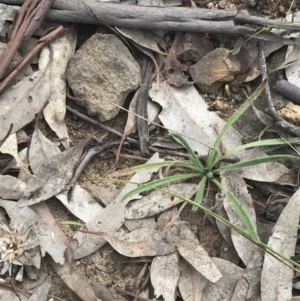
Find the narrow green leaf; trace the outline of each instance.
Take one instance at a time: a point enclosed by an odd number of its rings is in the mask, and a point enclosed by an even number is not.
[[[286,159],[295,160],[300,160],[300,158],[296,156],[286,155],[271,155],[273,156],[261,157],[245,161],[232,164],[213,170],[214,173],[218,173],[223,171],[227,171],[236,169],[241,168],[252,166],[264,163],[266,163],[281,160],[288,160]]]
[[[204,171],[204,167],[200,160],[198,158],[195,154],[194,152],[188,143],[182,136],[177,133],[172,133],[172,137],[173,136],[179,140],[183,145],[189,153],[190,155],[190,159],[193,164],[197,167],[199,171],[203,173]]]
[[[232,124],[236,122],[236,121],[252,104],[261,93],[265,87],[267,80],[265,79],[258,87],[252,95],[247,99],[245,103],[243,103],[240,107],[229,119],[217,137],[213,145],[213,147],[217,148],[222,138],[231,126]]]
[[[63,225],[72,225],[82,227],[86,226],[81,222],[69,221],[61,221],[60,224]]]
[[[117,177],[124,176],[141,171],[150,169],[155,168],[161,168],[170,166],[179,167],[184,167],[193,170],[198,171],[198,167],[197,169],[193,164],[189,163],[189,161],[183,162],[185,161],[165,161],[161,162],[154,163],[139,165],[134,167],[125,169],[115,172],[110,175],[112,177]]]
[[[257,141],[242,145],[239,145],[239,146],[229,150],[222,156],[219,157],[218,160],[219,161],[238,151],[249,148],[256,147],[268,146],[279,145],[285,145],[289,144],[291,145],[296,144],[300,144],[300,138],[298,137],[294,138],[288,139],[287,140],[278,138],[279,139],[269,139]]]
[[[201,174],[197,173],[193,173],[189,174],[184,174],[176,175],[168,177],[162,179],[158,179],[147,183],[147,185],[138,185],[140,186],[130,191],[123,196],[123,200],[133,195],[137,194],[154,189],[157,187],[170,183],[177,181],[185,180],[187,179],[201,176]]]
[[[209,170],[210,171],[214,165],[215,165],[218,160],[219,152],[217,148],[211,148],[209,152],[209,154],[206,162],[206,166],[207,170]]]
[[[196,195],[195,198],[194,202],[198,204],[201,204],[203,198],[205,186],[207,179],[207,177],[205,176],[203,176],[199,184],[199,187]],[[192,209],[194,212],[198,210],[198,206],[193,205]]]
[[[240,203],[237,199],[231,192],[227,192],[226,194],[228,198],[234,207],[236,212],[239,216],[243,222],[247,229],[247,232],[253,240],[254,241],[258,243],[260,242],[260,239],[258,235],[254,225],[253,225],[251,220],[249,216]],[[213,182],[221,189],[222,189],[222,185],[221,184],[218,180],[214,179],[212,179]]]

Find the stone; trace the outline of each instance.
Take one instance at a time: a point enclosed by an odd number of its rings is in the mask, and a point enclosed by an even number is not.
[[[235,75],[241,70],[241,65],[239,61],[235,56],[231,54],[230,50],[223,48],[218,48],[207,54],[199,61],[195,64],[189,67],[189,72],[194,82],[203,93],[213,93],[217,91],[225,82],[229,82],[233,80]]]
[[[87,108],[89,114],[98,116],[101,121],[110,120],[116,116],[121,109],[117,106],[122,106],[126,98],[130,92],[134,91],[139,87],[141,79],[141,72],[140,67],[134,59],[127,48],[119,38],[114,35],[96,33],[78,50],[68,64],[67,71],[67,78],[70,86],[76,98],[79,98],[83,101],[77,101],[78,104]]]

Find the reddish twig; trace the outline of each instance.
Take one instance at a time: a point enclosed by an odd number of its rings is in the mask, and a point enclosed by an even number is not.
[[[1,80],[4,76],[12,59],[23,40],[28,39],[35,31],[40,25],[50,8],[53,0],[26,0],[19,11],[16,19],[14,25],[12,33],[6,48],[3,53],[0,59],[0,78]]]
[[[63,26],[60,26],[55,29],[41,38],[40,38],[38,42],[35,46],[22,60],[14,69],[10,71],[10,72],[0,84],[0,94],[1,94],[11,81],[20,71],[31,59],[34,55],[40,51],[45,45],[55,38],[56,38],[62,34],[63,30]],[[0,61],[0,72],[1,70],[1,59]]]

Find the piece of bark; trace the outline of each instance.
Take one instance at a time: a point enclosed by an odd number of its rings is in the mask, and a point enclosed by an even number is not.
[[[279,94],[290,100],[295,103],[299,105],[300,103],[300,88],[293,84],[285,80],[278,80],[275,85],[274,90]]]
[[[53,8],[63,9],[61,10],[50,10],[46,18],[52,21],[97,24],[107,24],[113,26],[136,28],[141,28],[160,29],[178,31],[189,31],[211,33],[223,33],[239,35],[246,35],[250,36],[255,34],[256,39],[270,40],[276,43],[287,45],[294,45],[293,41],[281,37],[271,32],[262,32],[258,34],[255,29],[240,25],[235,25],[237,21],[240,24],[256,24],[264,26],[273,26],[279,28],[299,30],[300,24],[278,24],[273,20],[258,17],[248,16],[237,13],[237,11],[212,10],[186,7],[144,7],[136,5],[130,5],[111,3],[100,3],[93,0],[80,1],[58,0],[53,3]],[[10,0],[1,0],[0,3],[6,3],[11,4],[22,3],[22,1]]]

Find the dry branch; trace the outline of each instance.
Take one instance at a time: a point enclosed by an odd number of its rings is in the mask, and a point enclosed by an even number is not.
[[[114,26],[138,28],[158,29],[180,31],[192,31],[196,32],[243,35],[249,36],[254,35],[261,26],[272,26],[283,29],[290,30],[300,30],[300,24],[278,24],[276,21],[263,18],[241,14],[236,11],[213,10],[196,8],[180,7],[147,7],[114,3],[102,3],[95,0],[76,0],[72,1],[66,0],[57,0],[53,2],[52,8],[47,15],[47,19],[52,21],[82,23],[95,24],[106,24]],[[267,31],[265,31],[256,35],[257,38],[287,45],[293,44],[293,42]],[[15,4],[19,4],[24,1],[18,0],[0,0],[0,3]],[[245,24],[257,25],[259,28],[251,28]]]

